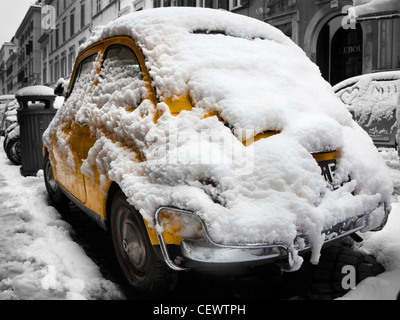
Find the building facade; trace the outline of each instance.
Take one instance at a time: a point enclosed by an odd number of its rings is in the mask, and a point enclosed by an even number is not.
[[[310,59],[318,65],[324,78],[333,85],[344,79],[357,75],[383,70],[400,69],[400,9],[396,11],[365,14],[360,16],[355,20],[349,19],[348,10],[353,4],[353,0],[42,0],[31,6],[16,33],[12,43],[4,44],[0,53],[0,92],[4,94],[15,93],[19,88],[34,84],[41,84],[52,86],[61,78],[68,78],[71,74],[79,48],[90,36],[95,28],[130,12],[159,7],[182,6],[204,7],[228,10],[264,21],[280,29],[304,50]],[[9,46],[13,47],[12,53]]]
[[[104,25],[120,16],[136,11],[158,7],[177,6],[190,6],[205,7],[228,10],[239,7],[240,1],[236,0],[45,0],[42,2],[43,8],[42,19],[47,17],[54,17],[54,21],[49,21],[46,28],[42,28],[42,33],[39,40],[41,51],[41,62],[43,85],[53,86],[60,78],[68,78],[71,74],[79,47],[87,40],[93,30],[99,26]]]
[[[13,55],[4,59],[3,68],[0,72],[0,91],[10,94],[23,87],[36,84],[52,86],[61,78],[67,78],[71,75],[79,47],[88,39],[95,28],[128,13],[151,8],[174,6],[183,6],[204,7],[228,10],[238,9],[248,2],[243,0],[39,0],[30,7],[15,36],[15,43],[18,51]]]
[[[41,34],[41,6],[37,5],[32,5],[29,9],[18,29],[15,34],[16,43],[18,44],[17,57],[18,62],[17,81],[16,90],[24,87],[42,83],[41,79],[40,60],[40,46],[38,41]]]
[[[13,55],[16,55],[16,52],[18,48],[17,44],[11,41],[12,42],[7,42],[3,44],[0,50],[0,95],[4,95],[8,93],[9,89],[13,90],[7,86],[7,77],[13,72],[12,67],[9,70],[7,67],[7,62],[9,58]]]
[[[400,68],[400,22],[399,12],[386,12],[382,14],[374,14],[367,16],[361,16],[353,20],[348,17],[348,9],[353,6],[353,0],[252,0],[246,2],[234,12],[256,18],[271,24],[280,29],[304,50],[311,60],[319,66],[323,77],[333,85],[344,79],[358,75],[383,70],[391,70]]]
[[[11,94],[15,93],[18,89],[19,88],[18,79],[18,52],[16,51],[7,59],[6,66],[6,76],[7,94]]]
[[[127,13],[134,11],[133,0],[44,0],[42,3],[42,19],[49,18],[48,21],[42,20],[42,33],[39,41],[41,48],[41,58],[43,85],[52,86],[61,78],[69,78],[73,70],[76,56],[79,51],[79,47],[89,38],[93,30],[98,26],[103,25],[121,16],[124,12]],[[121,11],[121,7],[126,9]]]
[[[363,69],[364,73],[379,70],[391,70],[400,69],[400,10],[396,11],[388,12],[381,12],[376,14],[362,15],[357,18],[363,34]]]
[[[91,31],[91,0],[43,0],[42,17],[42,32],[39,40],[41,52],[41,62],[42,84],[50,86],[54,85],[60,78],[68,78],[72,71],[75,61],[76,55],[80,47],[90,35]]]
[[[120,6],[120,1],[116,0],[92,0],[91,13],[91,20],[92,28],[103,25],[115,19],[119,16]]]

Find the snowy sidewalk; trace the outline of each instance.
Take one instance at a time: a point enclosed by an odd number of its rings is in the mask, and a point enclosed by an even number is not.
[[[72,239],[69,233],[70,226],[62,220],[57,210],[47,204],[47,198],[41,170],[38,177],[22,177],[19,171],[20,167],[12,165],[1,147],[0,154],[0,300],[9,299],[120,299],[125,297],[115,284],[103,278],[98,267]],[[1,146],[4,138],[1,138]]]

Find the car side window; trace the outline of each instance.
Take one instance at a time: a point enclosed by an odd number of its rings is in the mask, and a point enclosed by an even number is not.
[[[99,76],[99,81],[95,90],[93,98],[98,107],[103,107],[107,104],[114,104],[115,106],[122,107],[129,109],[137,107],[141,103],[142,99],[143,78],[139,63],[135,54],[129,47],[122,45],[111,45],[106,51],[104,55],[103,64]]]
[[[70,92],[69,96],[71,95],[75,88],[75,87],[79,86],[80,87],[84,84],[89,82],[91,73],[92,72],[94,68],[93,67],[96,61],[97,53],[92,55],[91,55],[83,60],[82,61],[79,65],[77,69],[76,73]]]

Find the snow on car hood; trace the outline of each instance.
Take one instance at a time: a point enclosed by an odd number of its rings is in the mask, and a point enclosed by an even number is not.
[[[93,103],[84,103],[78,112],[70,112],[76,105],[66,103],[50,125],[44,136],[45,143],[49,145],[51,133],[57,133],[63,138],[58,119],[67,114],[85,118],[88,124],[102,123],[104,127],[113,132],[112,137],[99,130],[95,132],[97,140],[80,169],[86,176],[93,176],[95,164],[103,182],[106,177],[118,183],[128,198],[151,225],[155,210],[161,206],[172,206],[196,212],[205,222],[214,241],[227,244],[236,243],[284,242],[291,247],[298,232],[306,233],[314,248],[313,260],[317,261],[322,241],[321,232],[338,222],[375,209],[381,201],[389,203],[392,186],[377,151],[368,135],[354,122],[343,104],[336,98],[330,85],[323,80],[318,69],[295,44],[278,30],[263,22],[220,10],[188,8],[163,8],[135,13],[122,17],[98,30],[81,49],[96,41],[114,36],[127,35],[136,40],[142,50],[159,99],[189,95],[194,107],[191,112],[182,111],[177,117],[171,115],[165,103],[159,102],[155,111],[149,100],[145,100],[132,112],[109,102],[99,109]],[[311,153],[339,149],[335,179],[338,184],[351,180],[336,191],[329,190],[318,165]],[[281,131],[276,135],[256,142],[246,148],[234,135],[249,137],[267,130]],[[370,228],[379,226],[384,216],[382,208],[374,212]],[[143,162],[137,163],[138,154],[133,153],[129,145],[137,146]],[[215,117],[203,118],[208,112],[217,112],[225,124]],[[155,125],[154,118],[156,112],[163,112]]]

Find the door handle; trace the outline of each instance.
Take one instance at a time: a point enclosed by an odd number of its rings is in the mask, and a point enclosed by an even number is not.
[[[87,124],[85,120],[77,119],[75,121],[78,125],[83,126],[87,126]]]

